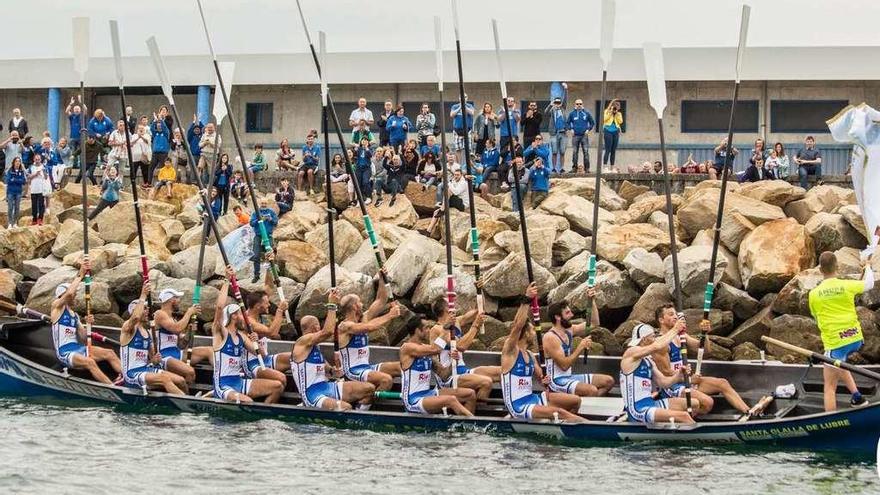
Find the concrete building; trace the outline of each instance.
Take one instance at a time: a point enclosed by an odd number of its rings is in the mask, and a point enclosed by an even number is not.
[[[8,26],[8,39],[28,39],[28,43],[0,46],[0,115],[5,129],[12,107],[22,108],[34,134],[46,128],[67,134],[62,108],[77,89],[77,75],[72,71],[71,16],[91,17],[91,60],[86,82],[89,108],[103,107],[112,116],[120,115],[107,23],[113,17],[120,22],[128,98],[138,113],[149,114],[163,101],[143,40],[155,34],[166,58],[182,116],[187,122],[193,113],[208,114],[214,77],[195,3],[159,0],[145,4],[120,4],[111,9],[81,0],[58,5],[50,0],[33,0],[32,8],[52,15],[26,18]],[[880,41],[872,21],[880,15],[879,3],[861,0],[841,4],[811,0],[754,0],[735,143],[746,150],[756,137],[797,146],[806,134],[813,134],[829,154],[826,172],[842,171],[846,162],[846,148],[833,145],[822,123],[848,103],[878,103],[880,67],[872,63]],[[618,166],[659,158],[657,120],[648,104],[641,50],[644,41],[657,41],[663,44],[669,103],[664,117],[671,161],[681,163],[690,152],[701,159],[726,131],[740,1],[682,1],[618,0],[614,59],[609,69],[608,96],[624,101],[625,127],[618,156]],[[387,99],[405,104],[413,115],[423,100],[437,106],[433,46],[433,15],[443,16],[447,101],[458,97],[452,19],[446,2],[390,0],[366,8],[355,0],[303,1],[313,37],[318,30],[327,31],[329,51],[326,71],[340,119],[345,122],[358,97],[366,97],[374,111]],[[500,23],[509,93],[523,101],[536,100],[542,109],[548,100],[551,80],[569,82],[569,106],[579,96],[594,115],[599,97],[598,21],[599,1],[557,0],[555,7],[528,15],[533,5],[520,0],[460,2],[463,66],[469,98],[479,106],[487,100],[497,107],[500,100],[489,19],[495,17]],[[320,127],[320,98],[306,39],[292,2],[226,0],[206,2],[206,13],[219,58],[236,62],[232,101],[245,144],[263,143],[273,148],[284,136],[298,144],[309,129]],[[31,36],[39,17],[39,30],[52,35]],[[61,109],[51,102],[60,94]]]

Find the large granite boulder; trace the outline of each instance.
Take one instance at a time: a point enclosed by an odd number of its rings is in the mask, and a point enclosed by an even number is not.
[[[684,200],[678,211],[678,218],[685,230],[691,235],[696,235],[699,231],[714,227],[720,195],[720,190],[713,187],[705,187]],[[759,225],[765,222],[785,218],[785,214],[781,208],[731,191],[726,196],[724,211],[725,216],[738,212],[755,225]]]
[[[744,239],[741,245],[738,260],[745,288],[752,294],[761,294],[778,291],[793,277],[805,269],[813,266],[815,262],[815,255],[812,238],[808,236],[805,228],[793,219],[784,219],[765,223],[759,226]]]
[[[615,225],[604,226],[599,228],[599,239],[601,239],[597,246],[597,253],[600,257],[612,262],[621,262],[631,250],[640,247],[664,256],[668,253],[670,243],[668,234],[649,224],[637,223],[638,224]]]
[[[62,223],[58,229],[58,233],[52,246],[52,254],[59,258],[63,258],[67,255],[74,252],[83,250],[84,246],[83,224],[80,220],[72,219],[68,219]],[[89,236],[89,243],[90,247],[98,247],[104,245],[104,241],[96,232],[91,232]]]
[[[711,255],[711,246],[689,246],[678,252],[678,271],[683,304],[685,308],[701,307],[704,299],[705,288],[709,278]],[[674,273],[672,263],[672,257],[668,256],[664,261],[664,275],[666,284],[671,291],[674,287]],[[719,256],[716,260],[714,280],[716,284],[721,280],[726,264],[726,259]]]
[[[24,261],[44,257],[50,253],[53,244],[57,236],[57,229],[55,225],[43,225],[24,228],[0,229],[0,260],[6,266],[18,272],[22,271]]]
[[[840,213],[828,213],[823,211],[815,214],[806,222],[805,227],[808,234],[813,240],[814,246],[817,254],[826,251],[835,251],[843,247],[863,248],[866,246],[865,237],[848,223]]]
[[[298,282],[305,283],[323,266],[329,263],[328,255],[311,244],[296,240],[286,240],[278,243],[276,247],[276,259],[282,274],[289,277]]]
[[[738,190],[739,194],[746,196],[759,201],[780,207],[783,207],[790,202],[798,200],[803,198],[806,191],[802,188],[795,186],[784,180],[773,180],[741,184]]]
[[[523,295],[528,284],[525,255],[521,252],[515,252],[510,254],[483,276],[484,292],[494,297],[501,298],[511,298]],[[537,286],[542,297],[558,285],[551,272],[533,260],[532,265]]]
[[[662,258],[657,253],[649,252],[643,248],[635,248],[628,253],[622,262],[630,276],[637,285],[643,289],[656,282],[661,282],[665,281],[665,270]]]

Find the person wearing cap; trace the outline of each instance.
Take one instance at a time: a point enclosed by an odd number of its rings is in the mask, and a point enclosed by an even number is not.
[[[530,320],[530,302],[538,295],[538,289],[535,283],[531,283],[527,288],[518,311],[510,327],[510,332],[503,345],[501,353],[501,382],[503,399],[509,413],[513,418],[530,420],[541,419],[558,419],[571,422],[585,422],[585,419],[577,415],[581,402],[580,397],[566,393],[545,392],[535,393],[533,389],[533,378],[537,378],[545,386],[549,384],[549,377],[543,374],[540,364],[529,348],[530,344],[536,341],[537,334]]]
[[[276,403],[283,392],[283,386],[279,381],[260,378],[244,378],[245,370],[245,361],[244,350],[254,353],[259,352],[258,346],[238,329],[245,324],[242,308],[234,303],[227,305],[229,281],[235,275],[233,267],[226,265],[226,278],[221,287],[215,306],[215,315],[212,325],[213,355],[214,368],[213,373],[214,396],[219,399],[237,402],[250,403],[255,398],[265,397],[264,403]]]
[[[132,387],[154,389],[160,389],[175,395],[185,395],[187,388],[186,382],[182,376],[172,373],[165,373],[159,366],[161,359],[161,354],[155,352],[150,332],[145,328],[148,324],[148,313],[146,307],[146,298],[150,291],[150,282],[144,282],[139,299],[130,302],[128,306],[129,319],[123,323],[120,333],[120,354],[122,365],[122,373],[125,385]]]
[[[185,350],[189,344],[183,336],[193,317],[199,314],[201,307],[197,305],[190,306],[180,319],[175,319],[173,315],[179,308],[180,301],[184,293],[171,288],[167,288],[160,291],[158,297],[160,307],[153,315],[154,322],[158,330],[158,350],[161,356],[161,361],[160,365],[163,370],[182,376],[189,385],[195,381],[196,375],[191,365],[199,361],[210,360],[211,348],[207,346],[195,347],[191,350],[190,365],[186,362]]]
[[[678,397],[670,398],[654,398],[654,387],[668,388],[684,380],[684,368],[678,368],[672,376],[664,374],[650,357],[664,351],[678,335],[678,331],[682,326],[676,327],[675,331],[666,332],[658,335],[650,325],[638,324],[634,329],[627,348],[620,360],[620,380],[621,394],[625,402],[625,408],[629,421],[640,423],[660,423],[672,420],[679,423],[690,424],[695,422],[687,411],[686,399]],[[700,407],[699,398],[692,398],[692,405],[695,409]]]
[[[267,273],[264,280],[264,288],[249,292],[245,300],[247,307],[247,318],[250,322],[252,332],[248,337],[259,345],[259,354],[252,353],[245,349],[246,377],[251,378],[262,378],[275,380],[286,386],[286,373],[290,368],[290,353],[268,354],[268,343],[270,339],[280,339],[280,329],[285,320],[285,314],[288,308],[288,301],[279,301],[274,315],[269,325],[263,324],[262,317],[270,313],[270,303],[268,294],[274,292],[271,273]],[[262,364],[259,363],[262,356]],[[267,256],[272,257],[271,253]]]
[[[323,328],[315,315],[305,315],[300,321],[302,335],[293,345],[290,356],[293,377],[306,407],[341,410],[351,410],[353,402],[368,407],[374,399],[375,386],[368,382],[338,380],[332,383],[327,376],[342,377],[342,369],[336,358],[335,366],[327,363],[321,350],[319,344],[332,340],[337,322],[337,310],[340,299],[338,289],[331,289],[326,306],[327,314]]]
[[[122,371],[119,359],[113,351],[97,346],[87,347],[84,343],[87,339],[86,331],[79,316],[72,308],[78,288],[85,275],[91,269],[89,261],[84,260],[76,277],[69,283],[63,283],[57,286],[54,293],[55,297],[51,305],[50,317],[52,324],[52,333],[56,356],[63,366],[70,369],[86,369],[94,379],[106,384],[113,384],[98,365],[97,362],[106,362],[118,373]],[[85,320],[91,325],[94,321],[94,315],[88,315]]]
[[[548,308],[548,316],[553,326],[551,330],[543,334],[542,341],[546,357],[547,373],[550,379],[549,388],[555,392],[563,392],[583,397],[604,395],[614,386],[614,378],[608,375],[595,373],[579,374],[572,374],[572,367],[582,352],[589,350],[593,342],[587,334],[589,329],[600,327],[599,313],[596,301],[596,287],[590,287],[587,292],[593,306],[589,328],[586,323],[574,324],[570,320],[575,316],[566,301],[561,301],[551,304]],[[577,346],[573,346],[573,341],[576,336],[584,337]]]
[[[547,105],[544,111],[548,118],[551,150],[552,168],[564,173],[564,156],[567,145],[566,122],[565,108],[566,103],[562,97],[555,97],[551,103]]]
[[[708,414],[712,409],[715,403],[711,396],[720,392],[732,407],[744,414],[749,412],[749,408],[743,400],[726,379],[696,375],[692,375],[691,380],[691,397],[699,399],[700,407],[693,408],[697,414]],[[687,334],[687,327],[683,314],[677,313],[672,303],[667,303],[655,309],[655,317],[661,334],[674,333],[681,336],[681,340],[687,347],[688,352],[696,353],[700,345],[700,340]],[[665,350],[654,354],[653,358],[659,370],[666,375],[672,375],[683,367],[683,359],[681,353],[681,344],[679,339],[673,339]],[[685,384],[677,384],[661,391],[661,395],[672,398],[685,396]],[[701,331],[708,334],[712,330],[708,320],[702,320],[700,324]],[[707,338],[704,351],[710,352],[712,344],[711,339]]]

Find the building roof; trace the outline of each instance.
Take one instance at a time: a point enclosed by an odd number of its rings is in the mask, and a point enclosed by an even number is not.
[[[111,17],[119,21],[127,85],[154,85],[157,81],[143,40],[155,34],[166,60],[172,82],[179,85],[214,84],[213,74],[195,0],[152,0],[148,2],[114,2],[30,0],[27,9],[35,15],[10,17],[4,24],[7,43],[0,44],[0,88],[71,87],[79,84],[72,65],[71,17],[91,17],[91,59],[86,84],[90,86],[116,86],[108,24]],[[506,77],[509,81],[596,80],[602,76],[598,53],[600,0],[556,0],[542,3],[517,0],[459,0],[464,73],[469,82],[498,80],[489,19],[499,19]],[[880,15],[880,2],[869,0],[834,2],[814,0],[751,0],[752,11],[743,80],[847,80],[880,79],[880,66],[873,62],[880,50],[880,33],[875,24]],[[328,50],[327,73],[331,84],[433,82],[435,78],[433,16],[443,17],[446,80],[457,80],[450,2],[439,0],[302,0],[313,38],[319,29],[327,32]],[[732,80],[741,2],[728,0],[618,0],[614,57],[608,72],[609,80],[644,80],[641,45],[649,40],[663,44],[667,80]],[[235,84],[306,84],[318,81],[293,0],[205,0],[206,14],[219,58],[236,62]]]

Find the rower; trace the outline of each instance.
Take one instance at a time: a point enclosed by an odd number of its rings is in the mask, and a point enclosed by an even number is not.
[[[232,266],[226,266],[226,276],[217,299],[214,319],[212,325],[213,356],[214,362],[214,397],[230,401],[251,403],[254,398],[265,397],[265,403],[276,403],[284,390],[280,381],[260,378],[249,379],[244,377],[245,368],[244,351],[245,345],[253,353],[259,352],[258,345],[240,332],[239,327],[244,325],[244,317],[240,306],[234,303],[227,305],[229,281],[235,275]]]
[[[338,324],[339,345],[343,370],[347,379],[372,383],[378,391],[390,390],[394,377],[401,376],[400,362],[370,363],[369,333],[379,330],[401,313],[396,303],[391,303],[391,311],[379,317],[388,302],[387,284],[380,282],[378,273],[373,282],[377,287],[376,298],[364,314],[363,303],[357,294],[349,294],[341,298],[339,311],[343,320]]]
[[[192,384],[196,378],[195,370],[185,362],[184,350],[187,346],[186,338],[181,338],[181,334],[186,331],[192,317],[200,312],[200,305],[194,305],[187,309],[182,318],[178,320],[172,315],[179,310],[179,304],[184,293],[171,288],[161,290],[158,296],[160,307],[153,315],[154,321],[158,329],[159,351],[162,357],[161,368],[167,371],[184,377],[187,384]],[[209,346],[192,347],[190,363],[210,360],[211,350]]]
[[[533,376],[538,378],[542,383],[549,384],[549,377],[544,377],[540,366],[534,365],[537,360],[528,348],[530,343],[536,340],[536,332],[529,321],[531,300],[537,296],[537,286],[532,282],[526,290],[524,299],[511,325],[509,335],[504,342],[501,355],[502,382],[502,391],[505,404],[511,416],[518,419],[560,419],[572,422],[585,422],[585,419],[575,414],[581,403],[580,397],[566,393],[534,393],[533,388]]]
[[[621,393],[625,402],[625,407],[629,421],[641,423],[660,423],[672,420],[679,423],[691,424],[695,421],[687,412],[686,399],[678,397],[654,399],[653,394],[654,386],[666,389],[684,380],[684,368],[678,368],[672,376],[664,375],[650,356],[659,352],[664,352],[677,336],[677,330],[658,334],[649,325],[639,324],[634,329],[629,344],[620,361],[620,379]],[[692,397],[692,408],[700,408],[699,399]]]
[[[149,389],[161,389],[169,393],[177,395],[185,395],[187,388],[186,380],[181,376],[174,373],[165,373],[159,366],[162,359],[161,354],[154,352],[151,335],[145,328],[149,323],[146,308],[146,298],[150,291],[150,282],[144,282],[139,299],[134,300],[128,305],[129,319],[124,322],[120,331],[120,353],[124,383],[130,387]]]
[[[859,350],[865,342],[859,318],[855,308],[854,298],[858,295],[874,288],[874,274],[871,266],[865,263],[863,280],[844,280],[837,277],[837,260],[834,253],[826,251],[819,256],[819,267],[824,279],[819,285],[810,291],[808,299],[810,311],[817,322],[826,356],[845,363],[850,355]],[[868,403],[858,389],[851,372],[824,364],[823,369],[824,395],[824,406],[826,411],[835,411],[837,404],[836,392],[838,383],[842,381],[852,395],[851,406],[860,406]]]
[[[712,411],[715,402],[710,395],[721,393],[732,407],[741,413],[745,414],[749,412],[749,407],[726,379],[698,375],[694,375],[690,377],[691,383],[691,396],[698,399],[701,407],[694,407],[695,414],[706,414]],[[671,333],[680,334],[688,347],[688,351],[696,352],[699,347],[699,339],[688,335],[684,317],[678,315],[672,303],[667,303],[655,309],[655,317],[661,334]],[[659,370],[666,375],[672,375],[683,366],[679,339],[673,338],[670,342],[667,350],[655,354],[653,358]],[[660,392],[665,397],[681,397],[685,395],[685,386],[682,382]],[[711,330],[710,324],[706,319],[700,322],[701,331],[708,334]],[[705,347],[707,353],[711,348],[711,339],[706,338]]]
[[[341,376],[341,369],[326,362],[319,346],[320,343],[332,340],[336,325],[336,315],[339,298],[337,289],[332,289],[328,297],[327,314],[323,328],[317,318],[311,315],[304,316],[301,320],[301,328],[303,335],[293,344],[290,360],[292,374],[305,406],[315,408],[346,410],[352,409],[352,403],[357,403],[361,406],[369,406],[372,402],[376,387],[369,382],[349,381],[328,381],[327,372],[333,375]]]
[[[441,336],[448,343],[447,348],[441,351],[439,358],[442,373],[436,376],[438,383],[444,387],[460,387],[472,389],[476,393],[478,401],[487,402],[495,376],[500,380],[500,366],[483,366],[472,369],[468,368],[462,355],[471,345],[485,320],[485,315],[475,309],[457,317],[449,312],[447,302],[441,299],[435,302],[433,306],[434,313],[437,317],[437,324],[433,326],[430,337],[431,341]],[[463,333],[460,328],[468,322],[472,323],[467,333]],[[452,353],[451,340],[455,340],[456,350]],[[456,371],[454,376],[451,367],[453,361],[456,365]],[[457,384],[453,383],[455,375]]]
[[[84,276],[90,269],[90,261],[84,260],[81,265],[78,275],[69,283],[63,283],[57,286],[54,293],[55,297],[51,305],[50,317],[52,324],[52,333],[56,356],[64,367],[72,369],[87,369],[95,380],[108,384],[113,383],[98,366],[98,362],[107,362],[117,373],[121,372],[120,362],[116,354],[111,350],[96,346],[87,347],[84,343],[87,339],[86,330],[77,314],[71,307],[75,300],[78,287]],[[88,315],[86,321],[91,325],[94,321],[93,315]]]
[[[280,329],[285,320],[284,315],[288,308],[288,301],[279,301],[275,313],[271,322],[268,326],[262,323],[261,317],[270,313],[269,293],[273,291],[271,283],[271,272],[266,273],[264,289],[251,292],[246,296],[247,312],[247,317],[253,332],[249,337],[257,342],[259,346],[259,353],[262,357],[263,365],[260,364],[260,358],[256,353],[251,353],[245,349],[246,369],[246,377],[251,378],[261,378],[277,380],[285,387],[287,382],[285,372],[290,369],[290,353],[268,354],[268,343],[270,339],[280,339]]]
[[[605,395],[614,385],[614,380],[611,376],[603,374],[572,374],[572,366],[581,353],[589,349],[593,342],[586,334],[588,329],[586,322],[575,325],[570,322],[574,315],[567,302],[561,301],[551,304],[548,308],[548,314],[553,326],[551,330],[543,335],[542,339],[544,351],[547,358],[547,373],[550,379],[549,388],[555,392],[563,392],[583,397],[587,397]],[[588,291],[588,295],[593,304],[590,327],[595,328],[600,326],[599,312],[596,303],[596,290],[592,286]],[[572,345],[574,336],[583,336],[578,346],[573,349]]]
[[[433,357],[439,356],[442,351],[447,348],[447,342],[441,337],[437,337],[431,343],[430,338],[432,325],[421,315],[417,315],[407,323],[407,331],[410,338],[400,346],[400,362],[402,370],[401,389],[401,397],[407,412],[425,414],[445,412],[451,409],[454,414],[464,416],[473,416],[476,404],[476,394],[472,389],[466,388],[431,387],[432,370],[436,367]]]

